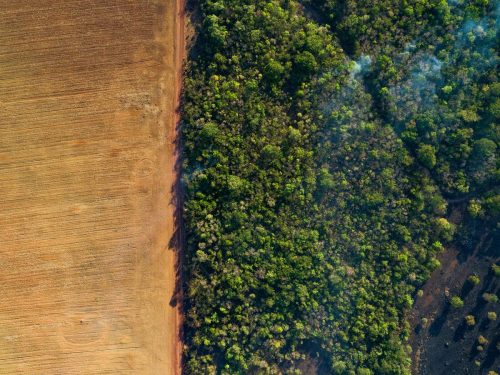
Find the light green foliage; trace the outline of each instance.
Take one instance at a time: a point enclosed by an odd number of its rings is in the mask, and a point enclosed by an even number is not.
[[[450,298],[450,303],[452,307],[458,309],[463,307],[464,305],[464,303],[462,299],[458,296],[454,296]]]
[[[475,218],[481,215],[483,211],[482,210],[481,202],[479,200],[475,199],[474,199],[470,201],[468,207],[468,211],[471,216]]]
[[[443,218],[439,218],[435,221],[436,229],[437,233],[445,240],[447,241],[451,241],[455,232],[455,225],[449,222],[447,219]]]
[[[479,285],[480,281],[481,281],[479,277],[480,276],[478,276],[474,274],[470,275],[467,279],[471,284],[475,285]]]

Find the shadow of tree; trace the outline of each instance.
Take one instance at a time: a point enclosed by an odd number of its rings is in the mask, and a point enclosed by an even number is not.
[[[460,296],[463,300],[464,299],[467,297],[474,287],[474,286],[471,282],[467,281],[466,281],[463,286],[460,292]]]
[[[499,348],[500,340],[500,334],[497,334],[488,347],[485,359],[481,365],[481,369],[487,370],[491,368],[494,364],[497,359],[500,358],[500,352]],[[500,332],[500,324],[498,324],[496,328],[496,332]]]
[[[455,342],[464,339],[464,337],[468,327],[465,321],[459,325],[454,334],[453,339]]]
[[[182,111],[184,94],[182,84],[178,93],[178,105],[175,109],[176,113],[175,132],[175,138],[173,142],[175,150],[174,180],[171,189],[171,199],[170,203],[174,208],[174,231],[169,241],[168,248],[176,253],[176,262],[175,266],[176,278],[175,288],[169,302],[170,306],[177,308],[180,316],[178,336],[182,346],[184,340],[184,327],[183,316],[185,316],[185,302],[183,297],[185,288],[184,267],[184,261],[186,244],[183,213],[185,192],[182,180],[183,149],[182,136]],[[186,18],[191,18],[193,13],[193,0],[187,0],[180,4],[185,6],[177,11]],[[184,58],[181,74],[184,76],[186,60]],[[184,368],[184,357],[182,354],[181,361],[181,368]]]
[[[429,329],[429,333],[433,336],[438,336],[441,331],[446,321],[451,308],[449,304],[446,304],[442,312],[437,319],[434,320]]]

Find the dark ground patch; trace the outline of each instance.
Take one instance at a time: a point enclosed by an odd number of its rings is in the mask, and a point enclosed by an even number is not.
[[[413,373],[420,375],[485,374],[489,371],[500,372],[500,302],[488,303],[481,297],[485,293],[492,293],[500,297],[500,278],[495,276],[491,269],[491,265],[500,260],[500,235],[483,232],[482,236],[473,239],[473,246],[456,245],[448,247],[441,257],[442,267],[434,273],[422,289],[425,294],[416,300],[410,319],[413,329],[410,343],[413,349]],[[448,301],[454,295],[460,296],[464,302],[464,306],[459,309],[452,308]],[[478,275],[482,281],[476,286],[466,280],[472,274]],[[476,323],[473,327],[466,326],[465,319],[466,315],[474,315]],[[484,350],[478,351],[478,336],[483,336],[488,340],[488,344],[483,345]],[[486,315],[493,310],[498,316],[496,321],[490,321]],[[427,322],[421,320],[427,318]]]

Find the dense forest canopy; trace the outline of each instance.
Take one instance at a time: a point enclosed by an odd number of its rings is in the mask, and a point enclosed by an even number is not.
[[[496,230],[500,211],[498,144],[499,140],[498,25],[498,1],[486,0],[304,0],[200,0],[201,21],[186,73],[182,127],[184,151],[185,216],[188,242],[186,253],[186,335],[185,368],[187,374],[298,374],[309,362],[332,374],[409,374],[408,324],[405,318],[419,287],[440,264],[436,256],[454,240],[468,246],[478,230]],[[467,202],[465,220],[453,223],[450,218],[453,202]]]

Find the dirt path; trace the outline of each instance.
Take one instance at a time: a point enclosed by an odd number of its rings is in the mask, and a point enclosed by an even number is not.
[[[175,220],[174,227],[175,232],[173,235],[175,239],[176,257],[176,284],[172,301],[176,301],[173,305],[177,308],[176,315],[175,325],[180,337],[182,336],[182,305],[178,302],[182,301],[182,269],[180,263],[182,260],[182,250],[184,242],[183,225],[182,220],[183,194],[180,183],[181,175],[181,153],[180,130],[178,126],[180,122],[180,110],[182,90],[182,81],[184,73],[184,62],[186,55],[185,22],[185,0],[175,0],[175,42],[174,46],[175,56],[175,94],[173,102],[174,108],[174,126],[171,127],[171,135],[169,138],[175,145],[174,156],[175,162],[173,163],[174,167],[175,179],[169,182],[173,187],[175,207],[174,216]],[[182,342],[180,338],[176,342],[175,364],[174,365],[176,375],[182,374]]]
[[[182,0],[44,0],[0,0],[0,296],[0,374],[179,374],[181,345],[179,339],[180,313],[175,301],[177,248],[175,190],[178,177],[175,124],[183,50]]]

